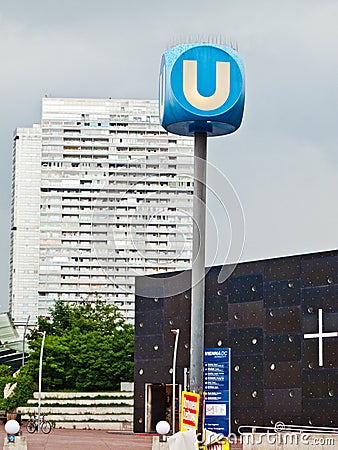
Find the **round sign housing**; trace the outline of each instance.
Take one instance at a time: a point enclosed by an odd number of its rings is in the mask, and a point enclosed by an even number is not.
[[[169,131],[177,134],[191,136],[196,132],[201,131],[205,132],[210,136],[222,135],[232,133],[240,126],[243,116],[245,93],[244,66],[239,54],[231,48],[212,44],[184,44],[172,48],[164,53],[161,64],[159,90],[160,118],[162,126]]]

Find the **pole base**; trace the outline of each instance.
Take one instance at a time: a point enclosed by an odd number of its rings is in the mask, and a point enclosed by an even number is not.
[[[14,436],[14,442],[8,442],[8,440],[7,435],[4,440],[3,450],[27,450],[27,447],[26,436]]]

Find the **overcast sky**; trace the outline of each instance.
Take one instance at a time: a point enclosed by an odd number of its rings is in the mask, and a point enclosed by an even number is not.
[[[40,122],[41,99],[45,94],[56,97],[157,98],[158,73],[161,55],[172,44],[192,37],[219,36],[237,42],[246,67],[247,95],[244,121],[239,131],[227,137],[209,139],[208,160],[219,168],[232,185],[240,200],[245,216],[245,239],[242,261],[337,248],[338,213],[337,192],[338,185],[337,118],[338,96],[338,0],[332,0],[203,0],[139,1],[89,0],[0,0],[0,50],[1,72],[0,141],[1,161],[0,172],[1,194],[0,213],[1,253],[1,287],[0,310],[6,311],[8,307],[8,285],[12,132],[17,127],[31,126],[35,122]],[[222,239],[224,212],[211,198],[210,202],[214,223]],[[227,212],[235,234],[237,219],[231,220],[231,204]],[[217,262],[221,262],[222,255],[217,255]]]

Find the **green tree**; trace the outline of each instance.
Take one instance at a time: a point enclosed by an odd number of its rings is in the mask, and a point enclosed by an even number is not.
[[[30,334],[29,339],[32,352],[30,356],[29,365],[36,378],[38,374],[39,360],[41,344],[41,332],[46,331],[43,361],[43,390],[67,390],[90,391],[111,390],[118,389],[121,381],[133,381],[133,373],[134,334],[132,325],[126,322],[116,306],[97,299],[96,303],[86,302],[79,304],[73,304],[57,301],[55,305],[50,311],[50,318],[39,318],[37,327]]]
[[[17,372],[13,376],[10,372],[10,368],[5,365],[0,365],[0,409],[3,409],[7,411],[14,410],[19,406],[25,406],[28,400],[28,399],[32,398],[35,387],[33,376],[28,366],[23,367]],[[7,384],[16,385],[12,393],[6,398],[4,398],[4,389]]]

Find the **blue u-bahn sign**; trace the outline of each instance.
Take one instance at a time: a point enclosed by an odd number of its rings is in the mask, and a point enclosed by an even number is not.
[[[230,363],[230,348],[206,348],[204,352],[204,377],[205,401],[205,428],[211,431],[224,434],[227,437],[230,433],[230,413],[231,391],[230,372],[231,368]]]
[[[163,127],[169,131],[177,134],[191,136],[198,131],[206,132],[210,136],[222,135],[232,133],[240,126],[243,115],[245,94],[244,66],[240,55],[234,50],[224,46],[209,44],[183,44],[167,50],[162,57],[160,73],[159,94],[160,119]]]

